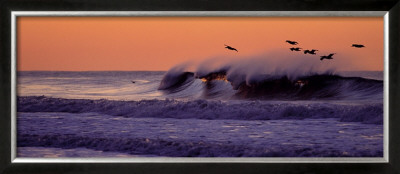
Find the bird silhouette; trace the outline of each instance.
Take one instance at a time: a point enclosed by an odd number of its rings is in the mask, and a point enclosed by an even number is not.
[[[366,47],[364,45],[360,44],[352,44],[352,47],[359,48],[361,48]]]
[[[226,47],[224,47],[230,50],[233,50],[237,52],[238,52],[238,50],[232,47],[225,44]]]
[[[304,54],[310,54],[315,55],[316,53],[314,52],[319,50],[311,49],[313,50],[304,50]]]
[[[327,56],[319,56],[321,57],[320,60],[322,61],[324,59],[333,59],[332,56],[337,53],[332,53]]]
[[[292,51],[302,51],[300,49],[302,48],[297,47],[293,47],[289,49]]]
[[[286,42],[292,45],[297,45],[299,43],[295,41],[286,40]]]

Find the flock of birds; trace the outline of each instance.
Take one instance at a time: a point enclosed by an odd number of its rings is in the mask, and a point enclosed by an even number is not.
[[[333,59],[332,56],[337,53],[330,53],[332,54],[320,56],[320,60],[322,61],[324,59]],[[319,50],[311,49],[313,50],[303,50],[304,54],[309,54],[316,55],[316,53],[315,52]],[[360,44],[352,44],[352,47],[359,48],[361,48],[366,47],[364,45]],[[301,51],[302,48],[297,47],[293,47],[289,49],[292,51]],[[295,41],[286,40],[286,42],[292,45],[296,45],[299,43]]]
[[[322,61],[324,59],[333,59],[332,56],[337,53],[330,53],[332,54],[320,56],[320,60]],[[313,49],[309,50],[304,50],[303,53],[306,54],[316,55],[316,51],[320,51],[319,50]],[[238,50],[237,49],[225,44],[225,48],[230,50],[238,52]],[[361,48],[365,47],[364,45],[360,44],[352,44],[352,46],[350,47]],[[287,40],[285,41],[291,45],[298,45],[298,42],[289,40]],[[288,48],[292,51],[302,51],[300,47],[291,47],[293,48]]]

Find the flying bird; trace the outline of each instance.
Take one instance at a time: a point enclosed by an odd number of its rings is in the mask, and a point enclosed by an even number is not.
[[[293,47],[289,49],[292,51],[302,51],[300,49],[302,48],[296,47],[297,48]]]
[[[332,56],[337,53],[332,53],[327,56],[319,56],[321,57],[320,60],[322,61],[324,59],[333,59]]]
[[[352,44],[352,47],[361,48],[366,47],[364,45],[360,44]]]
[[[314,52],[319,50],[311,49],[313,50],[304,50],[304,54],[311,54],[315,55],[316,53]]]
[[[224,47],[230,50],[233,50],[237,52],[238,52],[238,50],[232,47],[225,44],[226,47]]]
[[[286,40],[286,42],[292,45],[297,45],[299,43],[295,41]]]

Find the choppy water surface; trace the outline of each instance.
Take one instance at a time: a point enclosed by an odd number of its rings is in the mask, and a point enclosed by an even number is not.
[[[18,127],[19,141],[28,143],[21,143],[20,146],[44,146],[62,148],[79,148],[83,147],[109,151],[122,152],[130,154],[149,154],[163,156],[286,156],[382,156],[382,125],[373,125],[350,122],[340,122],[334,119],[279,120],[250,120],[246,121],[234,120],[207,120],[193,119],[155,118],[132,118],[116,117],[91,113],[82,114],[50,113],[21,113],[18,121],[20,125],[28,125]],[[198,153],[193,152],[197,148]],[[231,151],[225,148],[230,147]]]

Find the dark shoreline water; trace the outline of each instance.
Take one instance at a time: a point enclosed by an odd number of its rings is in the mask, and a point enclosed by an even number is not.
[[[368,124],[362,124],[354,122],[339,122],[334,119],[275,120],[219,120],[197,119],[153,118],[135,118],[117,117],[94,113],[88,113],[82,114],[53,112],[29,113],[19,112],[18,122],[23,124],[18,126],[18,132],[17,141],[18,147],[46,147],[71,149],[80,148],[87,148],[99,151],[110,152],[116,152],[134,155],[145,155],[179,157],[381,157],[383,152],[382,137],[383,139],[382,125]],[[89,153],[82,157],[90,157]],[[45,125],[52,125],[51,128]]]

